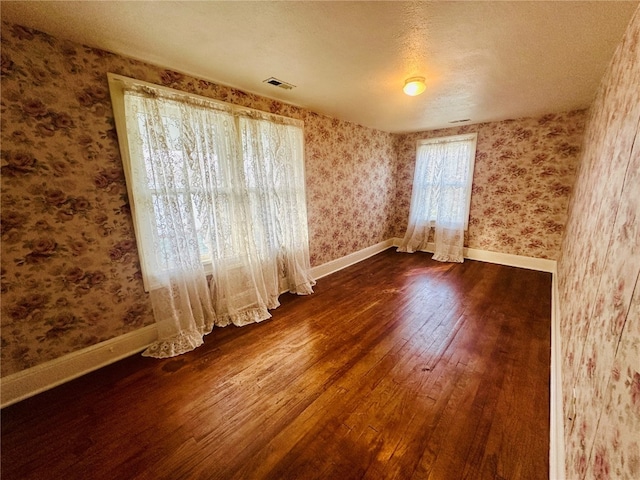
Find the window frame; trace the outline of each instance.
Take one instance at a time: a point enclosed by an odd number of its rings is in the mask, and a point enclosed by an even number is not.
[[[205,101],[213,107],[234,114],[234,119],[239,142],[241,142],[241,132],[239,126],[240,114],[251,117],[264,118],[270,121],[276,119],[280,122],[301,128],[301,150],[303,179],[305,166],[304,157],[304,137],[303,122],[297,119],[232,104],[192,93],[170,88],[112,73],[107,73],[110,94],[118,142],[125,176],[127,192],[134,228],[137,250],[139,256],[143,282],[145,291],[148,292],[158,287],[158,282],[153,280],[157,272],[148,272],[145,267],[148,263],[145,258],[145,253],[149,246],[142,238],[144,229],[141,225],[141,220],[136,207],[132,176],[132,157],[140,155],[130,143],[128,133],[124,89],[126,84],[132,84],[148,87],[158,91],[165,91],[175,95],[182,95],[193,99]],[[206,275],[213,274],[213,257],[209,254],[202,254],[201,259]],[[242,263],[237,260],[230,258],[224,260],[226,267],[231,268]],[[259,194],[259,189],[249,188],[253,194]],[[229,186],[229,195],[232,195],[233,186]]]

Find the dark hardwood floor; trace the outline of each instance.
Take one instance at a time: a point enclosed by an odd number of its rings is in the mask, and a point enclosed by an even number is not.
[[[427,253],[403,254],[389,250],[319,281],[310,297],[283,296],[271,320],[256,325],[215,330],[198,350],[166,361],[135,356],[2,410],[1,479],[449,479],[548,479],[550,324],[551,274],[470,261],[458,265],[434,262]]]

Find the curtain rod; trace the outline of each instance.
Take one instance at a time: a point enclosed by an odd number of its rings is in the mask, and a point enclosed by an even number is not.
[[[251,118],[256,118],[272,120],[277,123],[281,123],[303,127],[304,123],[302,120],[244,106],[222,101],[201,95],[180,90],[164,86],[109,72],[107,75],[110,80],[121,82],[126,87],[139,86],[160,92],[164,92],[173,95],[186,97],[209,103],[216,106],[226,109],[230,109],[233,113],[243,114]]]

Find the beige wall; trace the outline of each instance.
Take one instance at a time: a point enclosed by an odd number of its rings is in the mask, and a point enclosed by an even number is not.
[[[585,147],[582,154],[558,267],[561,318],[564,412],[572,411],[574,389],[576,418],[572,421],[565,420],[566,467],[567,479],[639,479],[640,473],[640,223],[640,10],[637,10],[604,78],[592,109],[585,136]]]

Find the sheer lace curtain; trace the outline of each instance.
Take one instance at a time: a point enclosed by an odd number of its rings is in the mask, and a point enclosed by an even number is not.
[[[237,110],[231,106],[177,92],[122,82],[129,162],[125,165],[145,285],[149,292],[158,329],[158,340],[142,354],[162,358],[188,352],[203,343],[203,338],[214,326],[243,325],[264,320],[271,316],[268,310],[278,307],[278,295],[286,289],[299,294],[312,293],[308,246],[301,122],[267,115],[258,119],[250,118],[255,112]]]
[[[277,296],[282,290],[300,294],[311,294],[314,281],[310,275],[306,206],[304,163],[298,160],[303,158],[303,138],[298,128],[289,120],[281,118],[279,123],[268,120],[262,113],[253,111],[239,119],[245,168],[249,190],[249,202],[259,256],[266,268],[265,283],[270,286],[269,296]]]
[[[466,135],[418,142],[416,161],[408,227],[398,251],[411,253],[417,250],[430,250],[429,242],[433,231],[434,251],[433,259],[445,262],[463,262],[464,233],[468,224],[469,208],[477,134]]]

